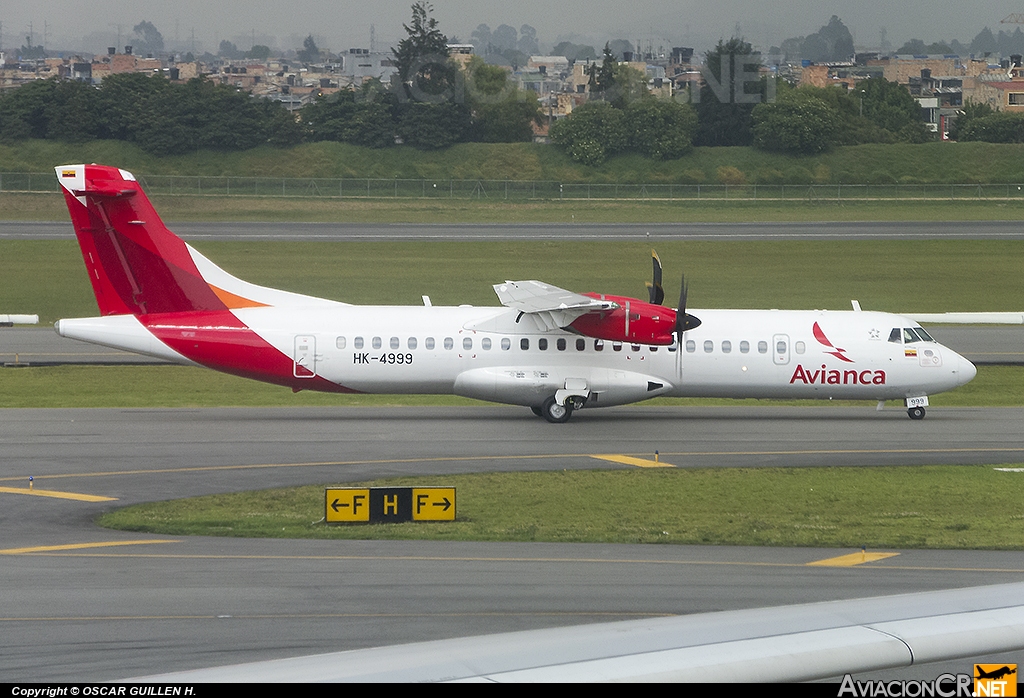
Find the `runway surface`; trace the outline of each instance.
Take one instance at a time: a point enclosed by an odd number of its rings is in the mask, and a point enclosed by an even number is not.
[[[206,222],[173,222],[166,222],[169,228],[186,240],[321,240],[325,241],[436,240],[635,240],[701,240],[740,241],[759,240],[956,239],[992,239],[1015,240],[1024,239],[1024,221],[854,222],[685,223],[611,224],[582,223],[470,224],[423,224]],[[0,221],[0,239],[73,239],[73,230],[68,222],[32,222]]]
[[[520,407],[149,410],[5,410],[0,425],[0,488],[25,488],[30,474],[37,489],[118,498],[114,503],[52,498],[0,490],[0,681],[91,681],[400,642],[658,615],[746,608],[1017,581],[1024,577],[1024,553],[972,551],[903,551],[896,557],[851,568],[807,567],[807,563],[852,551],[715,547],[431,542],[336,542],[172,537],[107,531],[90,523],[99,512],[133,502],[306,483],[339,483],[395,474],[438,474],[494,470],[620,467],[588,456],[595,453],[662,454],[662,459],[679,467],[837,464],[998,463],[1024,460],[1021,409],[931,409],[923,422],[912,422],[903,411],[865,408],[659,408],[644,406],[580,412],[569,425],[548,425]],[[917,667],[927,677],[936,675],[933,667]],[[955,669],[970,671],[969,659]]]

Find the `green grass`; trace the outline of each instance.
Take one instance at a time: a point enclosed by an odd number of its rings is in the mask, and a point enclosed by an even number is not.
[[[850,308],[850,299],[858,299],[865,309],[896,312],[1017,311],[1024,307],[1024,284],[1020,283],[1021,245],[1015,241],[934,240],[930,241],[752,242],[659,241],[655,244],[666,269],[666,298],[677,298],[679,273],[685,268],[690,287],[690,304],[697,308]],[[362,304],[421,304],[420,295],[430,295],[435,304],[498,305],[490,285],[505,279],[539,278],[576,291],[599,291],[636,297],[645,295],[644,282],[650,275],[650,242],[562,241],[516,242],[202,242],[194,245],[223,268],[247,281],[306,294]],[[47,324],[61,318],[93,316],[98,312],[75,241],[0,240],[0,299],[5,313],[35,313]]]
[[[1024,196],[1018,201],[950,201],[939,198],[929,201],[844,200],[840,203],[827,199],[801,201],[651,200],[592,201],[582,200],[512,202],[459,199],[343,199],[284,197],[153,196],[154,205],[173,230],[174,222],[246,221],[256,222],[433,223],[635,223],[758,222],[1024,220]],[[62,197],[55,193],[0,193],[0,220],[66,222],[68,213]]]
[[[483,403],[456,396],[390,395],[344,395],[304,391],[296,394],[285,388],[236,377],[201,368],[177,366],[69,366],[0,368],[0,408],[88,408],[193,407],[406,406],[426,405],[449,406],[478,405]],[[929,397],[934,407],[1024,407],[1024,366],[982,366],[972,382],[953,391]],[[659,398],[642,404],[649,405],[688,405],[699,406],[772,405],[823,406],[858,405],[867,408],[870,403],[834,401],[776,401],[676,398]]]
[[[769,153],[745,147],[697,148],[679,160],[657,161],[634,155],[616,156],[597,168],[574,163],[557,147],[522,143],[510,144],[465,143],[442,151],[424,152],[406,146],[377,150],[337,143],[310,143],[283,150],[265,147],[239,152],[203,151],[181,156],[156,158],[124,142],[100,141],[72,144],[49,141],[27,141],[0,145],[0,161],[5,172],[48,172],[56,165],[83,162],[100,162],[128,169],[140,174],[217,175],[286,177],[359,177],[386,178],[551,180],[569,182],[715,183],[718,167],[736,167],[749,182],[776,182],[780,178],[791,183],[975,183],[1024,181],[1024,145],[975,143],[877,144],[843,147],[818,156],[792,156]]]
[[[324,517],[323,485],[204,497],[128,507],[102,516],[98,523],[109,528],[160,534],[333,539],[408,539],[701,544],[831,547],[978,549],[1024,549],[1024,519],[1019,510],[1024,491],[1024,473],[999,472],[988,466],[856,467],[522,472],[379,480],[370,485],[441,485],[457,487],[457,519],[454,523],[329,526],[317,522]]]

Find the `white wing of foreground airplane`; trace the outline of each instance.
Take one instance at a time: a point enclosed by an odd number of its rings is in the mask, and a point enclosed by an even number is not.
[[[380,682],[467,681],[510,682],[680,681],[709,683],[806,681],[968,657],[977,657],[1024,648],[1024,582],[1004,585],[861,599],[546,629],[409,644],[212,668],[132,679],[148,683],[230,682]],[[957,692],[956,678],[951,676],[941,695],[969,695],[971,691]],[[848,695],[885,695],[853,691]],[[965,662],[964,673],[970,675],[972,667]]]
[[[960,386],[975,377],[976,368],[957,353],[935,342],[917,322],[900,315],[862,311],[704,310],[687,313],[685,283],[677,309],[662,306],[661,265],[656,256],[649,301],[595,293],[579,294],[536,281],[510,281],[494,286],[503,307],[358,306],[261,287],[232,277],[167,229],[130,172],[100,165],[70,165],[56,168],[102,317],[58,320],[56,330],[63,336],[287,386],[291,388],[337,392],[453,394],[528,407],[551,422],[565,422],[576,409],[624,404],[658,396],[751,398],[904,400],[911,418],[922,419],[929,395]]]

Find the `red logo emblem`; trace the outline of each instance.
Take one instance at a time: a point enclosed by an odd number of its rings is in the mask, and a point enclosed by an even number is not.
[[[821,329],[816,321],[812,328],[815,339],[824,346],[832,350],[824,352],[846,362],[853,363],[853,360],[848,357],[844,354],[845,349],[834,346],[829,340]]]

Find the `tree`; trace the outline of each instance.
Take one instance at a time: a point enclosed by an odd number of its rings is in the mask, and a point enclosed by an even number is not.
[[[363,85],[359,91],[345,90],[332,95],[322,96],[314,103],[301,108],[301,118],[309,139],[315,141],[339,141],[372,148],[392,147],[395,143],[396,125],[394,111],[396,99],[377,81],[372,81]]]
[[[245,57],[261,61],[266,61],[269,57],[271,50],[268,46],[262,45],[254,44],[248,52],[246,52]]]
[[[553,48],[553,55],[563,56],[572,61],[577,61],[596,60],[597,56],[594,47],[586,45],[577,45],[567,41],[562,41]]]
[[[152,23],[144,20],[133,27],[133,43],[137,53],[141,54],[146,53],[156,54],[164,50],[164,40],[162,35]]]
[[[881,128],[891,133],[899,140],[910,142],[923,142],[931,138],[922,121],[920,107],[904,86],[880,77],[861,81],[857,86],[857,91],[862,94],[864,116]]]
[[[981,141],[993,143],[1024,143],[1024,114],[1009,112],[996,112],[991,114],[968,119],[962,126],[957,121],[959,141]]]
[[[237,47],[234,43],[227,40],[222,40],[219,45],[218,56],[231,60],[236,60],[242,58],[244,55]]]
[[[605,102],[588,102],[573,111],[571,115],[556,122],[551,126],[550,135],[554,142],[564,148],[569,156],[586,165],[598,165],[603,163],[607,157],[624,149],[628,142],[627,134],[622,111]]]
[[[467,106],[453,101],[443,101],[438,103],[422,102],[404,102],[397,106],[397,131],[404,144],[423,150],[433,150],[446,148],[465,139],[470,133],[472,125],[471,113]]]
[[[486,24],[480,24],[471,34],[471,42],[475,47],[477,55],[485,55],[490,52],[491,40],[491,28]]]
[[[536,34],[536,30],[530,25],[525,24],[520,27],[519,33],[520,35],[517,45],[519,52],[528,55],[536,55],[539,51],[539,46]]]
[[[757,76],[761,61],[749,43],[735,37],[726,42],[720,41],[716,47],[705,55],[705,84],[701,87],[696,108],[698,119],[698,129],[694,139],[695,145],[718,146],[751,145],[752,139],[752,113],[754,106],[762,100],[767,84]]]
[[[473,116],[473,140],[484,142],[527,142],[533,139],[533,122],[540,123],[542,116],[536,94],[518,89],[509,79],[509,71],[499,66],[487,65],[479,56],[473,56],[466,67],[466,91]]]
[[[955,141],[962,139],[962,135],[968,125],[972,120],[990,116],[995,113],[992,107],[985,103],[975,102],[967,99],[960,113],[948,130],[948,138]]]
[[[627,136],[627,147],[649,158],[666,160],[680,158],[692,148],[692,140],[697,124],[697,117],[690,105],[650,98],[632,102],[624,109],[624,126]]]
[[[438,28],[437,20],[431,16],[433,9],[429,3],[418,2],[412,6],[412,21],[410,25],[403,25],[407,35],[392,51],[403,88],[403,98],[419,101],[439,101],[451,97],[457,85],[458,69],[449,62],[448,55],[447,38]]]
[[[838,110],[824,101],[799,90],[794,90],[774,103],[763,103],[756,106],[752,114],[753,122],[753,146],[763,150],[805,155],[821,153],[831,149],[835,142],[840,119]]]
[[[603,59],[599,67],[596,63],[590,66],[590,99],[609,101],[615,97],[611,92],[615,86],[615,70],[617,63],[615,56],[610,49],[610,45],[606,43],[604,50]]]
[[[316,62],[320,57],[320,50],[311,34],[306,37],[303,43],[303,49],[296,52],[298,59],[307,64]]]

